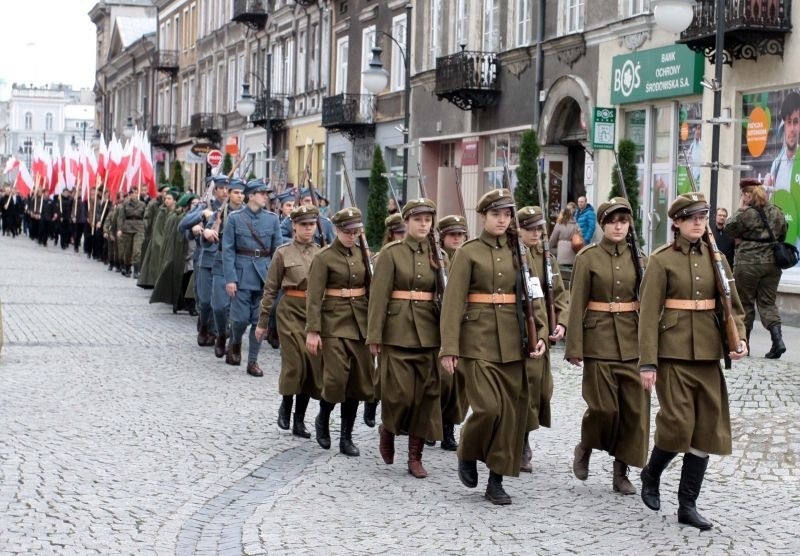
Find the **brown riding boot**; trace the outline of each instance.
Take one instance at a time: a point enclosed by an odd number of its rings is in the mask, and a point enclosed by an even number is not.
[[[225,359],[226,364],[237,366],[241,365],[241,343],[235,343],[231,342],[226,352]]]
[[[532,473],[532,451],[529,440],[529,433],[526,433],[524,443],[520,464],[520,472]]]
[[[214,355],[218,358],[222,358],[226,353],[226,345],[227,337],[224,333],[217,336],[214,345]]]
[[[429,475],[422,465],[421,457],[425,443],[425,439],[420,437],[409,436],[408,449],[408,471],[416,478],[425,478]]]
[[[210,346],[214,344],[215,337],[211,334],[210,334],[207,326],[200,326],[197,336],[197,342],[198,346],[205,347]]]
[[[383,460],[387,464],[393,464],[395,449],[394,445],[395,435],[386,430],[382,424],[379,427],[379,452]]]
[[[256,377],[263,377],[263,372],[260,368],[257,362],[253,361],[254,362],[248,362],[246,370],[247,374]]]
[[[592,449],[583,447],[581,443],[578,443],[574,450],[573,471],[575,476],[580,480],[584,481],[587,479],[589,472],[589,463]]]
[[[612,480],[613,491],[625,495],[629,495],[636,494],[636,489],[629,480],[628,475],[629,467],[622,461],[615,458],[613,465],[613,482]]]

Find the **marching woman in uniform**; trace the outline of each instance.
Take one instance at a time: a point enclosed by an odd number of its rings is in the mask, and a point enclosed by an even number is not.
[[[601,240],[586,247],[576,257],[571,277],[569,322],[565,357],[572,365],[583,366],[582,392],[587,408],[582,418],[580,441],[574,449],[573,472],[582,481],[588,478],[590,457],[593,449],[603,450],[614,456],[612,486],[614,492],[627,495],[637,493],[628,476],[628,466],[643,467],[647,456],[649,436],[649,396],[642,386],[638,370],[639,347],[637,343],[638,309],[636,266],[627,239],[632,221],[632,211],[627,199],[615,197],[598,207],[597,218],[603,233]]]
[[[659,483],[662,472],[679,451],[684,453],[678,495],[678,522],[704,530],[713,526],[697,512],[696,506],[710,454],[727,455],[731,453],[731,429],[727,388],[719,360],[723,357],[723,341],[718,329],[721,321],[715,310],[718,304],[716,280],[708,246],[703,240],[707,227],[709,208],[702,193],[689,193],[678,196],[667,211],[673,222],[675,241],[654,251],[649,260],[642,286],[639,337],[641,382],[648,391],[655,386],[660,406],[656,419],[655,444],[648,463],[641,472],[642,489],[641,496],[646,506],[657,511],[660,507]],[[730,347],[730,358],[737,361],[747,354],[742,308],[736,289],[731,287],[732,316],[740,339],[737,346]],[[727,277],[732,274],[723,256],[722,263]]]
[[[293,402],[296,398],[294,417],[292,424],[292,434],[304,438],[311,438],[303,420],[310,398],[320,399],[321,381],[321,361],[319,357],[310,355],[305,347],[306,292],[309,269],[314,255],[320,250],[313,240],[319,214],[317,207],[300,206],[294,209],[290,215],[293,231],[293,239],[291,243],[280,246],[273,257],[269,267],[260,309],[259,323],[255,333],[260,342],[269,334],[269,317],[279,291],[283,290],[283,298],[278,306],[276,323],[281,349],[281,371],[279,379],[279,392],[282,396],[277,423],[282,430],[289,430]]]
[[[440,344],[438,315],[435,305],[437,297],[437,264],[428,239],[436,209],[435,204],[430,199],[414,199],[403,206],[402,215],[407,231],[405,239],[385,245],[377,259],[372,289],[370,293],[367,343],[373,357],[380,357],[380,382],[382,389],[382,404],[379,451],[386,464],[393,464],[395,451],[394,440],[397,435],[408,434],[408,470],[415,478],[426,478],[427,474],[421,460],[425,439],[442,439],[439,370],[437,364],[437,352]]]
[[[373,401],[374,395],[369,349],[365,343],[367,332],[367,286],[365,261],[356,241],[363,226],[361,212],[356,207],[340,210],[331,219],[336,228],[336,239],[328,246],[320,250],[314,258],[309,271],[307,299],[306,347],[312,355],[322,354],[323,364],[322,398],[320,402],[320,412],[315,421],[316,439],[322,448],[329,449],[331,444],[329,428],[330,414],[336,403],[340,403],[342,424],[339,447],[342,454],[349,456],[360,456],[359,450],[352,440],[352,433],[359,401]]]
[[[464,375],[467,399],[472,411],[462,427],[458,453],[458,475],[464,485],[472,489],[478,485],[477,461],[484,461],[490,472],[485,497],[494,504],[502,505],[511,504],[511,499],[502,486],[503,476],[518,476],[529,407],[528,390],[524,357],[541,358],[546,350],[546,324],[541,299],[533,300],[533,316],[538,336],[523,344],[518,303],[523,295],[519,264],[515,251],[518,247],[516,234],[509,233],[515,205],[510,190],[496,189],[482,195],[475,210],[481,215],[483,230],[477,238],[467,242],[456,252],[450,271],[443,301],[440,326],[441,340],[440,360],[445,371],[452,374],[456,368]],[[535,344],[534,352],[528,352],[528,344]],[[527,265],[533,263],[526,249]]]
[[[526,366],[529,388],[530,407],[520,468],[520,472],[532,472],[532,451],[528,434],[542,426],[549,428],[551,424],[551,414],[550,403],[553,392],[553,380],[551,370],[550,352],[548,350],[541,359],[526,359]],[[541,239],[546,225],[545,217],[539,206],[521,208],[517,214],[520,225],[520,235],[530,251],[533,262],[532,268],[542,287],[546,287],[545,263]],[[553,298],[556,321],[554,333],[547,337],[552,344],[564,338],[569,310],[569,295],[564,287],[556,257],[551,257],[553,280]]]

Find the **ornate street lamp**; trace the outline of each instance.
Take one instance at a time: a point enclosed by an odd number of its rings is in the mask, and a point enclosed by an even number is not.
[[[380,47],[376,46],[371,49],[373,56],[368,68],[362,71],[363,83],[365,88],[372,94],[377,94],[385,90],[388,85],[389,79],[389,75],[388,71],[384,69],[380,56],[383,50]]]
[[[242,84],[242,94],[236,105],[237,112],[244,118],[249,118],[255,111],[256,105],[255,101],[250,92],[250,85],[246,82]]]
[[[681,33],[692,23],[695,0],[653,0],[653,12],[656,23],[661,27],[666,30],[673,33]]]
[[[133,136],[134,132],[134,128],[132,118],[132,117],[128,115],[126,123],[123,129],[123,134],[125,138],[129,139]]]

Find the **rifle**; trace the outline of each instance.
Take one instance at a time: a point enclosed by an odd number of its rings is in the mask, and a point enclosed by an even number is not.
[[[458,167],[454,167],[455,175],[455,181],[458,204],[459,204],[460,215],[465,217],[466,215],[465,207],[461,187],[461,168]]]
[[[311,158],[313,153],[313,149],[315,141],[312,139],[309,145],[304,174],[303,181],[307,182],[308,187],[310,192],[313,205],[319,210],[319,201],[314,184],[313,185],[311,166]],[[320,237],[320,247],[325,247],[327,243],[322,224],[321,215],[317,217],[317,230]]]
[[[227,176],[229,179],[233,177],[233,175],[238,168],[245,159],[246,159],[249,152],[249,148],[242,155],[233,166],[229,172],[228,172]],[[252,161],[248,164],[248,165],[252,163]]]
[[[517,267],[522,287],[518,293],[521,297],[522,315],[524,321],[523,350],[525,357],[530,357],[530,353],[535,352],[538,341],[538,334],[534,318],[534,308],[533,301],[535,297],[531,271],[527,258],[528,249],[518,231],[520,228],[516,205],[511,210],[513,219],[514,231],[509,230],[509,241],[516,242],[516,249],[512,248],[513,254],[517,261]]]
[[[537,191],[545,222],[541,236],[540,241],[543,251],[543,256],[545,283],[544,296],[545,294],[545,302],[548,318],[548,328],[551,335],[555,333],[557,322],[555,309],[554,276],[551,250],[549,245],[547,223],[549,222],[548,211],[548,207],[543,194],[543,175],[544,157],[539,158],[539,170],[537,178]]]
[[[442,251],[439,246],[440,242],[438,231],[434,223],[432,222],[428,235],[429,246],[431,251],[432,260],[436,273],[436,304],[440,309],[445,288],[447,284],[447,276]],[[426,192],[420,164],[417,161],[418,177],[418,181],[420,192],[423,197],[428,198]]]
[[[639,249],[639,241],[636,229],[635,222],[631,222],[626,239],[630,249],[636,274],[636,286],[635,290],[638,298],[638,294],[642,281],[645,267],[643,258]],[[616,149],[613,149],[616,165],[616,171],[619,183],[619,187],[621,194],[630,205],[630,201],[625,183]]]
[[[387,183],[389,187],[389,191],[394,201],[398,211],[402,211],[402,208],[400,204],[400,201],[396,193],[396,191],[392,183],[393,173],[385,173],[381,176],[387,179]]]
[[[728,278],[722,261],[722,257],[710,226],[707,221],[704,236],[710,252],[710,257],[714,271],[717,290],[722,303],[724,326],[724,335],[729,350],[734,350],[738,353],[742,352],[739,347],[740,340],[733,314],[731,286],[732,278]],[[700,192],[694,179],[689,162],[688,154],[685,148],[682,148],[687,173],[693,192]]]
[[[360,248],[363,262],[365,266],[365,284],[368,294],[373,276],[374,271],[366,235],[363,226],[360,233]],[[355,198],[352,189],[348,173],[344,164],[344,160],[342,160],[342,173],[345,185],[349,195],[351,206],[356,207]]]

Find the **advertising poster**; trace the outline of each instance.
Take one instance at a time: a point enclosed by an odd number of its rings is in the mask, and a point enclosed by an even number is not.
[[[679,150],[677,180],[677,194],[683,194],[692,190],[689,172],[690,172],[697,186],[701,185],[702,146],[703,142],[702,131],[702,102],[696,102],[686,103],[682,102],[679,108]]]
[[[788,228],[786,242],[794,244],[798,244],[798,224],[800,220],[800,160],[796,157],[800,132],[800,89],[792,88],[743,96],[743,111],[741,163],[753,166],[753,171],[742,172],[742,177],[756,177],[762,181],[773,203],[782,209],[786,217]]]

